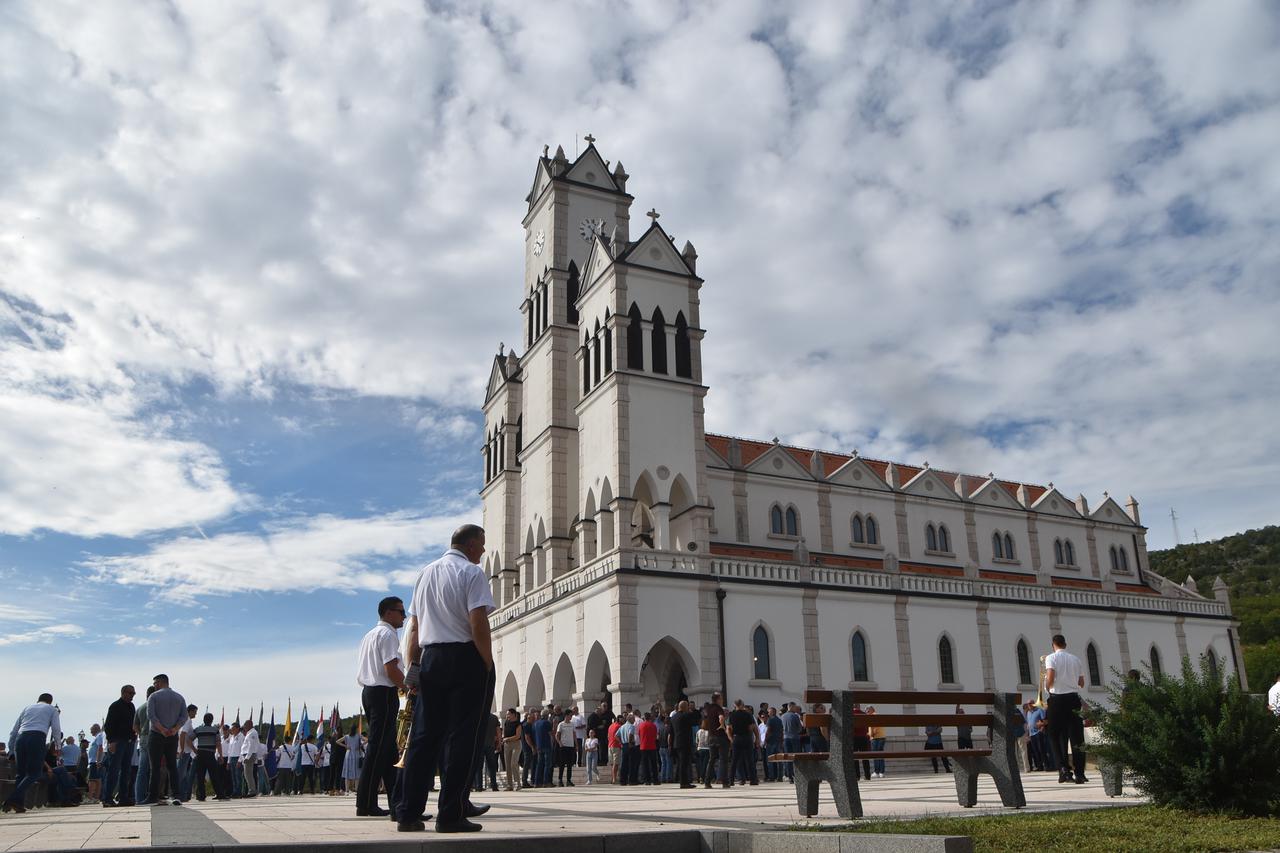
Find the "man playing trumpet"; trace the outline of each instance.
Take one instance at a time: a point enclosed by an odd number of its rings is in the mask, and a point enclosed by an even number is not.
[[[405,622],[405,607],[400,597],[383,598],[378,605],[379,623],[363,637],[358,657],[357,681],[362,687],[362,705],[369,722],[369,740],[357,787],[356,810],[358,816],[387,816],[389,812],[378,807],[379,783],[384,786],[389,798],[394,787],[395,777],[393,766],[397,759],[396,730],[399,701],[398,693],[407,690],[396,632]]]

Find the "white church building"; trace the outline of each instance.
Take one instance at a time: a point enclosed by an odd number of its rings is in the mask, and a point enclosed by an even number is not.
[[[1150,572],[1137,501],[1070,499],[1055,488],[780,444],[711,434],[704,430],[701,289],[694,246],[677,247],[651,211],[633,227],[625,169],[604,159],[588,136],[586,149],[572,163],[560,148],[538,159],[524,219],[523,351],[497,354],[486,390],[483,507],[489,545],[484,564],[499,606],[492,616],[498,707],[580,704],[704,700],[717,690],[752,703],[798,700],[807,687],[907,690],[1036,690],[1040,657],[1059,631],[1088,666],[1086,699],[1102,700],[1114,671],[1148,666],[1169,671],[1209,653],[1243,679],[1237,634],[1221,580],[1210,599]]]

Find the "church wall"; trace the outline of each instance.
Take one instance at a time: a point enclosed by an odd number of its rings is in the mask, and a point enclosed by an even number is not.
[[[896,551],[897,536],[894,500],[890,493],[867,489],[850,489],[837,486],[832,488],[830,497],[833,537],[833,548],[834,552],[874,557],[882,556],[883,551],[852,546],[851,518],[855,512],[865,515],[870,514],[874,516],[878,527],[878,542],[885,551]]]
[[[967,547],[965,543],[964,505],[957,501],[931,500],[911,496],[906,500],[907,530],[912,559],[936,562],[950,562],[949,558],[933,554],[926,555],[926,525],[931,522],[936,526],[943,524],[947,526],[950,537],[950,543],[955,561],[964,562],[967,557]]]
[[[817,482],[749,474],[747,482],[747,502],[750,519],[751,544],[767,547],[790,547],[795,540],[791,537],[771,535],[770,509],[774,503],[780,504],[784,511],[791,503],[796,507],[799,517],[799,535],[805,539],[807,548],[815,550],[820,547],[820,524]]]
[[[713,532],[712,540],[724,542],[738,542],[733,491],[733,475],[720,469],[710,469],[707,473],[707,482],[710,498],[714,508],[711,527]]]
[[[1039,670],[1039,656],[1049,653],[1052,634],[1048,609],[1044,607],[1031,608],[992,602],[988,611],[990,627],[993,672],[996,690],[1008,692],[1018,691],[1034,693]],[[1020,685],[1016,649],[1019,638],[1026,640],[1030,654],[1031,680],[1027,685]],[[1035,696],[1024,696],[1024,701]],[[1111,631],[1114,636],[1114,623]]]
[[[1041,566],[1051,574],[1059,576],[1093,578],[1093,573],[1089,558],[1087,521],[1076,521],[1058,516],[1050,516],[1037,513],[1036,524],[1039,543],[1039,558]],[[1055,568],[1056,557],[1053,543],[1057,539],[1070,541],[1075,551],[1075,563],[1077,570]],[[1104,565],[1101,576],[1105,577],[1109,573]]]
[[[876,686],[867,689],[894,690],[900,687],[895,615],[891,598],[883,595],[871,595],[822,590],[817,597],[818,622],[822,670],[823,686],[833,689],[853,687],[852,637],[855,630],[860,628],[866,641],[870,681]]]
[[[767,699],[772,705],[785,700],[799,700],[804,689],[809,686],[802,612],[802,599],[800,590],[781,595],[775,587],[749,585],[731,585],[725,600],[725,632],[728,702],[738,698],[757,703]],[[759,680],[754,679],[752,637],[755,627],[762,623],[771,636],[771,679]]]
[[[617,196],[602,198],[577,192],[570,194],[567,209],[567,241],[568,255],[565,261],[566,267],[569,260],[575,261],[579,269],[583,268],[592,243],[581,238],[580,231],[582,221],[589,218],[603,220],[603,237],[608,240],[616,221]]]
[[[1137,574],[1137,565],[1133,537],[1134,529],[1114,528],[1100,523],[1095,529],[1098,562],[1102,576],[1106,577],[1112,574],[1109,553],[1109,548],[1113,545],[1126,550],[1129,569],[1129,574],[1116,573],[1116,577],[1123,582],[1136,582]],[[1178,578],[1173,581],[1180,582],[1185,579]]]
[[[979,559],[979,563],[982,567],[1029,573],[1034,571],[1025,512],[1004,510],[986,507],[979,504],[975,509],[975,527]],[[997,563],[995,559],[992,535],[996,532],[1008,533],[1013,537],[1016,563],[1003,562]],[[1044,533],[1040,532],[1042,547]],[[957,551],[967,556],[967,546],[965,552]]]
[[[676,474],[682,474],[693,491],[697,482],[697,461],[689,386],[679,383],[633,376],[629,380],[631,425],[629,435],[629,459],[631,482],[626,487],[629,495],[643,472],[648,471],[654,479],[656,501],[667,501]],[[663,465],[670,471],[666,479],[660,478],[656,470]]]
[[[945,631],[952,641],[953,657],[957,682],[965,690],[981,690],[983,686],[983,673],[977,623],[973,603],[965,601],[949,602],[937,600],[912,598],[908,606],[914,683],[912,689],[923,691],[942,690],[938,654],[939,640]]]
[[[690,316],[690,302],[692,295],[687,279],[667,273],[655,273],[640,267],[627,265],[626,270],[627,294],[628,304],[619,308],[619,313],[626,313],[634,301],[645,319],[651,319],[656,307],[661,309],[670,334],[673,330],[677,312],[683,312],[687,322],[692,323]],[[645,259],[635,258],[636,263],[643,263]],[[668,365],[669,369],[674,373],[674,365]]]

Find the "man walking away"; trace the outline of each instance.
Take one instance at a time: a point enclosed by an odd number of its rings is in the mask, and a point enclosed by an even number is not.
[[[219,772],[218,758],[221,752],[221,740],[218,729],[213,725],[213,713],[207,713],[203,715],[202,725],[193,729],[191,739],[195,749],[193,764],[192,790],[196,799],[203,802],[206,798],[206,789],[205,780],[208,779],[214,791],[214,799],[219,800],[227,799],[225,788]]]
[[[133,804],[132,792],[128,787],[128,778],[135,746],[133,723],[136,710],[133,704],[135,690],[132,685],[124,685],[121,689],[119,698],[108,707],[103,728],[107,745],[105,759],[106,770],[104,786],[101,798],[104,807]]]
[[[197,705],[188,705],[187,710],[188,719],[184,723],[179,732],[179,768],[178,797],[184,802],[189,802],[191,795],[192,781],[195,770],[195,749],[193,733],[194,727],[193,721],[198,711]]]
[[[1088,780],[1084,777],[1085,764],[1083,720],[1078,712],[1081,707],[1079,690],[1084,688],[1084,667],[1079,658],[1066,651],[1066,641],[1064,635],[1058,634],[1052,637],[1054,651],[1045,659],[1046,685],[1049,693],[1048,706],[1048,729],[1050,742],[1059,770],[1059,783],[1073,781],[1071,770],[1067,760],[1067,747],[1069,741],[1074,764],[1074,782],[1081,785]]]
[[[550,786],[552,779],[553,745],[551,720],[540,711],[536,709],[533,713],[533,721],[531,729],[532,744],[536,754],[536,760],[533,778],[533,786],[538,788]]]
[[[182,726],[187,720],[186,701],[180,694],[170,688],[168,676],[160,673],[153,680],[154,692],[149,696],[146,707],[150,730],[148,753],[150,768],[150,791],[147,804],[162,805],[163,786],[164,780],[160,773],[162,767],[167,769],[173,805],[180,805],[181,801],[176,797],[178,780],[177,757],[178,734]]]
[[[356,816],[387,816],[389,812],[378,807],[379,784],[383,785],[389,798],[395,786],[395,765],[398,755],[396,741],[399,707],[399,692],[408,689],[402,667],[400,648],[396,632],[405,622],[405,609],[401,598],[390,596],[378,601],[379,622],[362,638],[357,661],[357,681],[361,686],[362,707],[369,722],[368,742],[357,786]]]
[[[659,772],[659,763],[658,730],[650,712],[645,712],[640,720],[636,725],[636,738],[640,760],[639,760],[642,776],[641,783],[649,785],[660,785]]]
[[[58,744],[62,738],[59,711],[53,705],[53,696],[45,692],[39,696],[36,703],[28,706],[20,713],[9,736],[16,763],[17,779],[14,789],[0,808],[5,812],[14,811],[21,813],[26,811],[25,802],[27,789],[44,776],[44,763],[47,746],[46,736],[51,736],[51,743]]]
[[[924,750],[944,750],[944,745],[942,735],[942,726],[934,724],[925,725],[926,740]],[[944,755],[941,759],[943,767],[947,773],[953,772],[948,758]],[[931,757],[932,768],[935,774],[939,772],[938,763],[938,758]]]
[[[686,699],[678,702],[676,715],[671,720],[675,753],[676,777],[681,789],[688,789],[696,787],[693,783],[692,765],[695,746],[695,732],[699,726],[702,715],[694,709]]]
[[[801,737],[803,733],[803,721],[799,713],[799,706],[794,702],[788,704],[786,712],[781,717],[783,728],[783,752],[790,754],[801,752]],[[784,762],[780,771],[785,774],[789,782],[794,782],[794,766],[792,762]]]
[[[559,787],[574,786],[572,777],[573,768],[576,763],[576,741],[573,722],[570,714],[566,713],[557,725],[555,731],[557,751],[557,778]]]
[[[713,693],[711,702],[704,706],[702,724],[703,729],[708,732],[709,754],[708,766],[705,779],[705,787],[711,788],[711,778],[713,771],[724,788],[732,787],[732,772],[729,766],[730,758],[730,746],[727,733],[724,727],[724,719],[723,698],[720,693]]]
[[[105,736],[98,724],[94,722],[89,732],[94,736],[88,748],[88,797],[92,800],[100,800],[103,775],[103,765],[106,748]]]
[[[758,731],[752,713],[741,699],[735,699],[734,710],[727,716],[726,729],[731,741],[732,768],[726,778],[731,782],[735,779],[740,780],[740,784],[756,785],[758,781],[755,770],[755,749],[758,739]]]
[[[409,634],[417,639],[410,652],[420,658],[419,695],[432,698],[415,704],[414,731],[406,751],[403,784],[404,796],[398,816],[398,831],[421,831],[425,828],[422,817],[430,779],[438,766],[441,778],[436,832],[477,832],[482,826],[469,820],[466,798],[487,684],[493,666],[492,649],[488,615],[496,608],[487,579],[478,564],[486,548],[483,528],[470,524],[460,527],[452,536],[451,547],[442,557],[424,568],[415,585]]]
[[[137,742],[137,748],[133,757],[135,768],[133,779],[133,802],[138,803],[147,802],[150,788],[150,769],[149,746],[151,732],[146,701],[139,705],[135,714],[133,727]],[[156,690],[154,684],[147,687],[145,695],[148,700]]]

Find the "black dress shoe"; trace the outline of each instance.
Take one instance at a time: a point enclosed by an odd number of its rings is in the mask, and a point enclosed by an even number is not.
[[[434,814],[423,812],[417,819],[423,823],[429,822],[434,818]],[[392,823],[400,823],[394,812],[387,812],[388,815]]]
[[[1074,778],[1074,784],[1084,784],[1089,781],[1085,776],[1081,775]]]
[[[491,804],[479,804],[467,803],[464,809],[464,818],[470,818],[482,816],[490,810]]]
[[[378,807],[371,810],[365,810],[357,809],[356,814],[359,817],[386,817],[391,813]]]
[[[482,829],[482,825],[471,821],[465,818],[463,818],[455,822],[445,823],[436,822],[436,832],[441,833],[460,833],[477,832]]]
[[[417,820],[412,821],[401,821],[397,823],[397,831],[402,832],[421,832],[425,830],[424,822]]]

